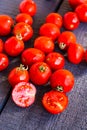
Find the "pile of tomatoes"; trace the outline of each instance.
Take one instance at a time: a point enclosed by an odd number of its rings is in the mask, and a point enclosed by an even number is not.
[[[33,20],[32,15],[33,17],[36,13],[37,9],[36,3],[32,0],[23,0],[20,4],[19,6],[20,14],[17,15],[15,20],[16,22],[9,16],[7,15],[0,15],[0,34],[1,36],[5,36],[9,34],[10,33],[12,33],[12,36],[5,41],[5,44],[0,38],[0,71],[2,71],[7,68],[9,64],[9,60],[8,56],[14,57],[14,58],[20,55],[21,61],[21,62],[20,66],[18,66],[12,69],[8,75],[8,81],[12,87],[13,88],[12,93],[12,98],[15,104],[21,107],[28,107],[34,103],[35,99],[36,91],[37,91],[35,86],[41,87],[42,86],[48,83],[49,83],[52,89],[48,92],[47,92],[43,95],[42,102],[43,105],[46,110],[53,114],[57,114],[65,110],[68,104],[68,98],[66,94],[66,93],[71,91],[74,86],[75,78],[74,80],[74,75],[69,70],[65,69],[64,68],[65,63],[65,59],[63,55],[61,53],[54,51],[55,49],[55,44],[56,40],[59,48],[66,53],[67,53],[67,57],[70,62],[74,64],[79,64],[84,58],[86,62],[87,60],[87,51],[85,51],[81,44],[77,43],[75,34],[71,31],[78,27],[80,22],[87,22],[87,15],[86,17],[87,9],[87,4],[86,0],[85,0],[81,3],[79,2],[75,2],[79,0],[69,0],[70,5],[73,7],[75,11],[71,12],[67,12],[63,17],[59,14],[57,13],[51,13],[47,15],[45,22],[40,28],[39,31],[39,35],[34,41],[34,47],[25,49],[25,41],[27,41],[31,39],[33,35],[33,27],[32,29]],[[67,30],[62,32],[60,31],[63,26]]]

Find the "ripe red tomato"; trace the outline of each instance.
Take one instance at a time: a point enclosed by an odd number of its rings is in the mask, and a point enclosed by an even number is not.
[[[14,36],[13,36],[9,38],[5,41],[4,48],[7,54],[11,56],[18,56],[24,49],[24,42],[23,41],[19,39]]]
[[[14,24],[13,20],[10,16],[6,15],[0,15],[0,34],[1,36],[5,36],[9,34],[11,31],[12,27]]]
[[[22,82],[28,82],[29,80],[29,74],[27,69],[21,64],[20,67],[16,67],[12,69],[8,75],[8,80],[12,87],[14,87],[17,83]]]
[[[70,44],[70,45],[67,52],[69,61],[74,64],[78,64],[82,61],[84,54],[84,49],[82,45],[77,43],[75,44]]]
[[[9,63],[9,60],[7,56],[5,55],[7,54],[1,53],[0,54],[0,71],[4,70],[8,67]]]
[[[64,67],[65,61],[64,56],[61,54],[56,52],[53,52],[49,53],[46,57],[46,62],[50,67],[52,70],[62,69]]]
[[[4,46],[4,44],[2,40],[0,38],[0,53],[3,52]]]
[[[78,28],[79,24],[80,24],[79,19],[76,13],[74,12],[69,12],[65,13],[63,20],[63,24],[66,29],[69,30],[73,30],[77,28]]]
[[[58,69],[60,70],[56,70],[52,75],[50,79],[50,81],[51,87],[57,89],[59,91],[68,92],[73,88],[74,84],[74,76],[69,70],[63,69]]]
[[[46,36],[52,39],[52,40],[56,40],[60,34],[60,30],[59,29],[55,24],[51,23],[46,23],[44,24],[40,27],[39,34],[43,36]]]
[[[61,15],[58,13],[51,13],[47,15],[46,20],[47,23],[51,23],[56,24],[58,28],[61,28],[63,23],[63,19]]]
[[[66,108],[68,104],[68,97],[64,94],[66,93],[62,93],[57,91],[52,90],[44,94],[43,98],[42,99],[42,103],[45,109],[52,114],[58,114],[64,111]]]
[[[26,23],[22,22],[20,22],[16,24],[13,29],[13,34],[17,37],[24,41],[26,41],[30,39],[33,35],[33,30],[31,26]]]
[[[24,22],[30,25],[34,24],[33,23],[33,19],[29,14],[25,13],[21,13],[17,15],[16,18],[16,22]]]
[[[34,48],[40,49],[42,51],[46,54],[47,54],[53,51],[54,49],[54,43],[49,37],[43,36],[39,36],[39,37],[35,39],[34,44]]]
[[[36,3],[32,0],[24,0],[20,3],[19,8],[20,12],[22,13],[26,13],[32,16],[34,16],[36,14],[37,8]]]
[[[84,53],[84,57],[83,58],[87,64],[87,48]]]
[[[71,7],[74,8],[75,8],[79,5],[85,3],[83,4],[87,4],[87,0],[68,0]]]
[[[76,14],[77,12],[78,17],[81,22],[87,22],[87,4],[82,4],[78,6],[77,6],[75,10]]]
[[[12,98],[14,102],[17,106],[25,108],[26,107],[28,107],[33,104],[35,100],[36,90],[35,86],[33,84],[25,82],[21,82],[17,84],[16,84],[12,91]]]
[[[26,48],[28,49],[24,50],[21,56],[22,63],[26,66],[28,66],[26,65],[30,66],[36,62],[40,61],[44,61],[45,57],[44,51],[43,53],[41,50],[34,48]]]
[[[34,84],[39,85],[43,85],[47,83],[51,75],[51,70],[49,66],[44,62],[37,62],[35,63],[31,66],[29,71],[30,77],[30,79]]]
[[[61,50],[67,50],[70,44],[75,43],[76,43],[76,37],[74,33],[70,31],[65,31],[61,33],[58,38],[58,45]]]

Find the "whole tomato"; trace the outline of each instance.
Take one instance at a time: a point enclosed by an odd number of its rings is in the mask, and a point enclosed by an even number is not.
[[[20,22],[16,24],[13,29],[13,34],[17,37],[24,41],[26,41],[30,39],[33,35],[33,30],[31,26],[26,23],[22,22]]]
[[[6,54],[2,53],[0,53],[0,71],[4,70],[8,67],[9,63],[9,60]]]
[[[50,38],[55,41],[58,37],[60,34],[60,30],[55,24],[51,23],[46,23],[44,24],[40,27],[39,34],[43,36],[46,36]]]
[[[41,50],[34,48],[28,48],[24,50],[21,56],[22,63],[26,66],[30,66],[36,62],[40,61],[44,61],[45,60],[45,56],[44,52],[41,51]]]
[[[87,22],[87,4],[82,4],[78,6],[77,6],[75,10],[76,14],[77,12],[78,17],[81,22]]]
[[[35,100],[36,90],[35,86],[31,83],[25,82],[21,82],[17,84],[16,84],[12,91],[12,98],[14,102],[17,106],[25,108],[31,106],[34,102]]]
[[[22,82],[28,82],[29,80],[29,75],[28,70],[24,67],[25,66],[21,64],[20,67],[16,67],[12,69],[8,75],[8,80],[12,87],[14,87],[17,83]]]
[[[69,30],[73,30],[77,28],[78,28],[78,27],[80,23],[79,19],[76,13],[74,12],[68,12],[64,14],[63,20],[63,24],[65,28],[65,29]]]
[[[53,71],[54,69],[54,71],[58,69],[62,69],[64,67],[65,61],[64,56],[61,54],[57,52],[53,52],[49,53],[46,57],[46,62],[50,67]]]
[[[47,23],[51,23],[56,24],[58,28],[61,28],[63,23],[63,19],[61,15],[58,13],[51,13],[47,15],[46,20]]]
[[[64,111],[66,108],[68,104],[68,97],[64,94],[66,93],[62,93],[54,90],[50,90],[52,91],[47,92],[43,95],[42,102],[43,105],[46,110],[52,114],[58,114]]]
[[[40,36],[36,38],[34,42],[34,48],[40,49],[42,51],[46,54],[47,54],[53,51],[54,49],[54,42],[48,37],[44,36]]]
[[[19,8],[20,12],[22,13],[26,13],[32,16],[34,16],[36,14],[37,8],[36,3],[32,0],[24,0],[20,3]]]
[[[70,45],[67,52],[68,58],[71,63],[75,64],[79,64],[83,59],[84,53],[84,49],[82,45],[78,43],[73,43],[75,44],[70,44]]]
[[[14,36],[13,36],[9,38],[5,41],[4,48],[6,52],[9,56],[18,56],[24,49],[24,42],[23,41],[19,39]]]
[[[51,75],[51,70],[49,66],[47,66],[49,65],[44,62],[37,62],[33,64],[30,68],[29,72],[30,76],[30,79],[34,84],[39,85],[43,85],[47,83],[48,83],[48,81]]]
[[[4,44],[1,38],[0,41],[0,53],[3,52],[4,46]]]
[[[14,21],[13,20],[10,16],[6,15],[0,15],[0,34],[1,36],[5,36],[9,34],[11,31],[13,24],[14,26]]]
[[[67,50],[70,44],[75,43],[76,43],[76,37],[74,33],[70,31],[65,31],[61,33],[58,38],[58,45],[61,50]]]
[[[60,69],[58,70],[57,70],[51,75],[50,82],[51,87],[57,89],[59,91],[66,92],[64,93],[68,92],[73,88],[74,84],[74,76],[69,70],[65,69]]]
[[[86,63],[87,63],[87,48],[84,53],[84,57],[83,58]]]

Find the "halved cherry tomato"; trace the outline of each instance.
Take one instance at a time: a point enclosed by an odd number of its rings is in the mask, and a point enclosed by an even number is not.
[[[0,41],[0,53],[3,52],[4,46],[4,44],[1,38]]]
[[[66,93],[63,93],[53,90],[50,91],[44,94],[43,98],[42,99],[42,103],[45,109],[52,114],[58,114],[64,111],[66,108],[68,104],[68,97],[64,94]]]
[[[25,66],[21,64],[20,67],[16,67],[12,69],[8,75],[8,80],[12,87],[14,87],[17,83],[22,82],[28,82],[29,80],[29,75],[28,70],[24,67]]]
[[[15,104],[20,107],[24,107],[22,108],[28,107],[33,104],[35,100],[36,90],[35,86],[31,83],[25,82],[19,82],[21,83],[16,84],[12,91],[12,98]]]

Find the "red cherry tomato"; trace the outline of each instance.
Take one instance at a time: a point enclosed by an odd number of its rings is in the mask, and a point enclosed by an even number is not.
[[[21,56],[22,63],[27,66],[27,65],[30,66],[36,62],[40,61],[44,61],[45,57],[45,55],[41,50],[34,48],[26,48],[28,49],[24,50]]]
[[[67,52],[68,54],[68,58],[70,62],[74,64],[78,64],[82,61],[84,54],[84,49],[81,44],[76,44],[78,43],[74,44],[70,44],[70,45]]]
[[[51,23],[46,23],[41,26],[39,31],[40,35],[49,37],[50,38],[53,40],[56,40],[60,34],[60,30],[59,29],[55,24]]]
[[[50,79],[50,81],[51,87],[57,89],[59,91],[68,92],[73,88],[74,84],[74,76],[69,70],[63,69],[58,69],[60,70],[56,70],[52,75]]]
[[[20,107],[24,107],[23,108],[31,106],[34,102],[35,101],[36,89],[34,85],[30,83],[25,82],[21,82],[17,84],[16,84],[12,91],[12,98],[15,104]]]
[[[46,20],[47,23],[51,23],[56,24],[58,28],[61,28],[63,23],[63,20],[61,15],[57,13],[51,13],[47,15]]]
[[[16,22],[24,22],[30,25],[34,24],[33,23],[33,19],[29,14],[23,13],[21,13],[17,15],[16,18]]]
[[[7,56],[5,55],[7,54],[1,53],[0,54],[0,71],[4,70],[8,67],[9,63],[9,60]]]
[[[26,41],[30,39],[33,35],[33,30],[31,26],[26,23],[22,22],[19,23],[18,23],[14,26],[13,30],[13,34],[17,37],[19,38],[19,36],[21,40]]]
[[[43,36],[39,36],[39,37],[35,39],[34,44],[34,48],[40,49],[42,51],[46,54],[47,54],[53,51],[54,49],[54,43],[49,37]]]
[[[78,17],[81,22],[87,22],[87,4],[82,4],[78,6],[77,6],[75,10],[76,14],[77,12]]]
[[[56,52],[53,52],[49,53],[46,57],[46,62],[50,67],[52,70],[62,69],[64,67],[65,61],[64,56],[61,54]]]
[[[44,62],[37,62],[35,63],[31,66],[29,71],[30,77],[30,79],[34,84],[39,85],[43,85],[47,83],[51,75],[51,70],[49,66]]]
[[[66,108],[68,104],[68,97],[64,94],[66,93],[62,93],[57,91],[52,90],[44,94],[43,98],[42,99],[42,103],[45,109],[52,114],[58,114],[64,111]]]
[[[76,43],[76,37],[74,33],[70,31],[65,31],[61,33],[58,38],[58,45],[61,50],[67,50],[70,44],[75,43]]]
[[[8,80],[12,87],[14,87],[17,83],[22,82],[28,82],[29,80],[29,74],[27,69],[21,64],[20,67],[16,67],[12,69],[8,75]]]
[[[0,53],[3,52],[4,46],[4,44],[2,40],[0,38]]]
[[[14,36],[13,36],[9,38],[5,41],[4,48],[7,54],[11,56],[18,56],[24,49],[24,42],[23,41],[19,39]]]
[[[20,12],[22,13],[26,13],[32,16],[34,16],[36,14],[37,8],[36,3],[32,0],[24,0],[20,3],[19,8]]]
[[[78,28],[79,24],[80,24],[79,19],[76,13],[74,12],[69,12],[65,13],[63,20],[63,24],[66,29],[69,30],[73,30],[77,28]]]

